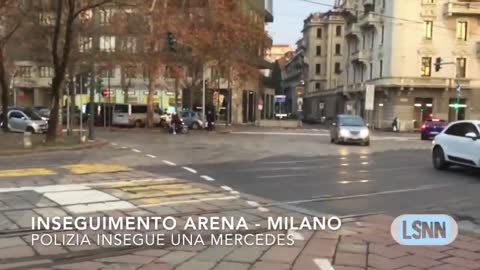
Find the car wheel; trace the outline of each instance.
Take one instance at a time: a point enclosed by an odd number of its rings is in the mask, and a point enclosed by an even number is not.
[[[335,141],[333,137],[330,139],[331,144],[332,143],[336,142]]]
[[[26,130],[26,132],[28,132],[32,134],[36,133],[35,132],[35,129],[32,127],[27,127]]]
[[[451,166],[450,165],[445,159],[445,155],[443,150],[441,147],[437,146],[438,147],[435,147],[432,153],[432,159],[434,168],[438,170],[445,170],[449,168]]]
[[[370,141],[366,141],[361,144],[364,146],[370,146]]]
[[[141,120],[137,120],[135,123],[135,127],[137,128],[141,128],[143,125],[142,121]]]
[[[200,127],[200,125],[196,122],[195,121],[192,125],[192,129],[195,130],[199,129]]]
[[[340,141],[338,137],[337,136],[334,140],[335,145],[336,144],[340,144]]]
[[[421,136],[421,140],[427,140],[428,139],[422,132]]]

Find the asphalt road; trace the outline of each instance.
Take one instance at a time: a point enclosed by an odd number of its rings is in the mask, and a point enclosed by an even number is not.
[[[330,144],[328,136],[323,130],[304,130],[275,132],[222,134],[192,133],[186,136],[174,136],[157,132],[134,132],[130,131],[98,132],[99,135],[112,141],[113,145],[99,151],[93,150],[16,158],[0,158],[0,167],[56,166],[73,162],[111,162],[124,164],[140,170],[166,175],[179,176],[195,181],[205,181],[200,175],[207,175],[214,179],[210,184],[230,187],[240,192],[252,194],[271,199],[285,206],[298,208],[317,213],[325,213],[346,216],[354,216],[381,213],[396,215],[407,213],[435,213],[450,214],[467,226],[474,224],[480,225],[480,173],[476,170],[456,168],[446,172],[438,172],[432,168],[429,149],[432,143],[421,141],[416,137],[376,134],[370,147]],[[192,174],[181,167],[193,168],[199,174]],[[176,163],[176,167],[168,166],[164,160]]]

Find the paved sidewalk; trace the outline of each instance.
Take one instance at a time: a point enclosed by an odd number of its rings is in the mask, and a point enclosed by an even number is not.
[[[260,270],[294,269],[335,270],[433,269],[446,270],[480,269],[480,236],[461,234],[451,245],[442,247],[409,247],[397,245],[390,235],[390,227],[393,217],[382,215],[346,220],[340,231],[298,231],[280,230],[270,231],[266,221],[268,217],[294,217],[297,224],[306,215],[279,207],[273,202],[246,194],[242,194],[226,186],[215,187],[205,184],[193,183],[183,179],[161,176],[133,170],[122,170],[91,174],[91,169],[99,168],[80,166],[76,172],[85,174],[74,174],[75,170],[70,168],[72,175],[65,175],[63,179],[52,179],[50,184],[41,183],[42,176],[36,176],[38,185],[12,186],[0,189],[0,269],[152,269],[200,270],[204,269],[227,270],[247,269]],[[174,216],[182,226],[190,217],[243,217],[249,225],[247,229],[228,231],[188,230],[164,231],[167,239],[180,234],[190,237],[205,236],[206,242],[175,246],[172,240],[166,242],[165,246],[156,248],[151,246],[106,245],[99,242],[95,235],[100,233],[107,235],[134,233],[147,236],[161,232],[153,230],[129,231],[31,231],[31,216],[53,217],[58,216],[123,217],[128,216]],[[212,233],[216,235],[228,233],[243,235],[272,235],[278,238],[289,234],[294,240],[293,245],[273,245],[251,246],[246,245],[214,246],[208,236]],[[34,232],[58,239],[72,235],[81,239],[85,234],[91,240],[91,245],[73,245],[63,244],[43,246],[38,243],[31,245]]]

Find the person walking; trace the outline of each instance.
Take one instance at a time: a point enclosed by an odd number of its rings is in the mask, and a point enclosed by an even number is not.
[[[398,117],[395,117],[392,123],[392,128],[393,132],[399,132],[399,124]]]
[[[206,117],[207,123],[207,129],[208,131],[212,131],[213,130],[214,120],[215,116],[214,118],[214,113],[212,109],[213,108],[209,108],[207,111]]]

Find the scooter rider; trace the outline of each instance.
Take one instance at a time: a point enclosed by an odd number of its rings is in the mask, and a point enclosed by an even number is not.
[[[172,132],[175,136],[177,128],[177,127],[182,125],[182,122],[179,116],[175,111],[172,115],[171,124]]]

